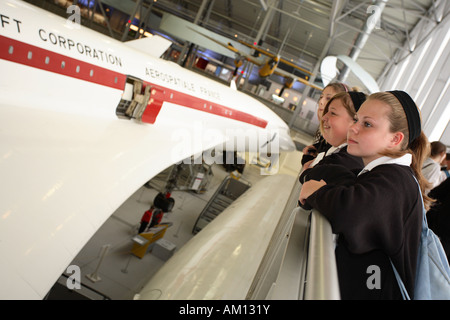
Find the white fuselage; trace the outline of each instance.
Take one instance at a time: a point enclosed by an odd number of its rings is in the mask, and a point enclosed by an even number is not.
[[[0,299],[42,299],[62,272],[88,240],[110,215],[134,192],[148,180],[172,164],[209,149],[224,145],[230,149],[236,149],[235,143],[226,144],[234,139],[243,139],[257,149],[268,140],[276,140],[279,150],[293,150],[293,144],[286,124],[268,108],[246,95],[186,70],[175,64],[145,54],[122,43],[80,26],[75,27],[59,17],[21,1],[9,0],[0,3],[0,178],[0,253],[3,262],[0,267]],[[127,95],[125,83],[131,78],[139,79],[144,87],[151,86],[151,98],[143,104],[143,114],[137,119],[128,119],[118,114],[118,105]],[[254,144],[254,136],[260,139]]]

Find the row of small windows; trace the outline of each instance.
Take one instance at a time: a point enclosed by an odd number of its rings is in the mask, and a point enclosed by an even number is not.
[[[8,53],[12,55],[14,51],[14,48],[11,44],[8,49]],[[28,51],[27,58],[29,60],[31,60],[33,55],[33,53],[32,51]],[[47,56],[44,61],[47,66],[50,62],[50,57]],[[61,69],[64,69],[66,65],[65,61],[62,61],[61,64]],[[76,68],[76,73],[79,73],[81,69],[81,68],[78,64]],[[89,73],[90,77],[93,77],[94,73],[94,71],[92,68]],[[119,82],[118,81],[118,77],[115,77],[114,82],[115,83]]]

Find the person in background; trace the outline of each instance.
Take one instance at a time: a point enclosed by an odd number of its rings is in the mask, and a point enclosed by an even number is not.
[[[438,185],[443,181],[441,174],[441,167],[440,163],[445,159],[446,155],[446,146],[442,143],[438,141],[434,141],[429,145],[431,145],[429,157],[425,161],[422,168],[422,172],[424,176],[431,184],[431,190]]]
[[[140,226],[138,231],[138,235],[139,234],[147,230],[160,223],[163,217],[164,213],[160,208],[153,206],[155,205],[150,205],[152,206],[146,211],[145,212],[141,219]]]
[[[303,184],[299,199],[301,203],[307,203],[326,217],[330,222],[333,232],[339,235],[337,247],[335,251],[341,295],[341,299],[403,299],[395,277],[391,263],[395,266],[410,296],[413,297],[419,244],[423,217],[423,205],[427,210],[432,200],[423,192],[430,186],[421,173],[422,164],[428,153],[429,143],[421,128],[420,112],[411,97],[405,91],[391,91],[372,94],[362,105],[348,133],[348,153],[362,158],[365,166],[351,185],[328,185],[325,181],[309,180]],[[377,267],[378,281],[370,283],[371,269],[373,265]]]
[[[323,90],[319,98],[318,103],[317,116],[320,124],[322,121],[323,110],[330,99],[336,94],[340,92],[349,92],[348,86],[343,83],[329,83]],[[312,145],[306,146],[303,150],[303,156],[301,161],[302,165],[315,159],[316,155],[320,153],[326,151],[331,147],[325,140],[322,136],[320,129],[318,129],[314,138],[314,141]]]
[[[436,200],[431,207],[429,211],[427,211],[427,220],[429,228],[439,237],[445,251],[448,259],[450,260],[450,178],[448,178],[445,180],[436,187],[429,192],[428,196]]]
[[[159,208],[155,208],[153,212],[153,216],[151,222],[149,226],[149,228],[151,228],[161,223],[161,221],[164,215],[164,212]]]
[[[441,182],[447,179],[448,178],[450,178],[450,153],[447,153],[445,158],[441,163]]]
[[[153,210],[156,208],[152,205],[151,206],[147,211],[145,211],[141,219],[139,228],[138,233],[139,234],[145,231],[148,225],[152,219],[153,214]]]

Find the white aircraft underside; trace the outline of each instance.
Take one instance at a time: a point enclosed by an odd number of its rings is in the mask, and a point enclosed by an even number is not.
[[[167,167],[186,158],[244,135],[264,137],[259,139],[258,146],[265,144],[276,135],[280,150],[292,151],[294,146],[285,123],[268,108],[246,95],[181,68],[177,65],[145,54],[119,42],[83,27],[74,28],[67,24],[66,20],[21,1],[10,0],[0,3],[1,24],[0,29],[0,150],[0,254],[2,258],[0,273],[0,299],[41,299],[88,240],[114,211],[144,183]],[[119,103],[123,97],[127,78],[142,79],[142,86],[151,86],[151,95],[137,119],[127,119],[116,114]]]

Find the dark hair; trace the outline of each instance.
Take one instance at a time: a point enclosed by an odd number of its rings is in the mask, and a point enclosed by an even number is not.
[[[442,142],[438,141],[435,141],[431,142],[431,147],[430,156],[433,157],[434,157],[444,152],[445,154],[446,150],[446,147]]]

